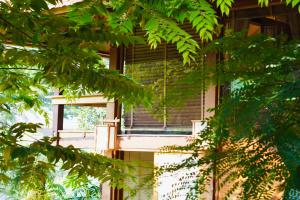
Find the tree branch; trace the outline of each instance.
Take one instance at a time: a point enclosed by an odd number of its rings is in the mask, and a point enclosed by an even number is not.
[[[32,39],[32,36],[31,36],[27,33],[22,30],[15,25],[13,24],[9,21],[4,18],[0,15],[0,20],[2,20],[2,21],[10,26],[14,27],[16,30],[26,36],[27,38]]]
[[[1,20],[8,25],[12,27],[17,31],[24,35],[25,36],[30,40],[32,40],[33,37],[29,34],[24,31],[17,26],[12,23],[11,22],[4,18],[2,17],[4,16],[0,15],[0,20]],[[42,45],[44,44],[39,43],[39,45],[37,46],[39,46],[53,52],[53,51],[46,46]]]
[[[0,70],[33,70],[42,71],[42,69],[32,68],[0,68]]]

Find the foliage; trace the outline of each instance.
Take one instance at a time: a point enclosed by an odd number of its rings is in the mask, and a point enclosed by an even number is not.
[[[9,184],[6,184],[5,187],[1,187],[0,190],[3,195],[5,195],[6,199],[43,199],[66,200],[78,200],[83,199],[90,200],[101,199],[100,187],[96,185],[91,179],[90,182],[84,183],[79,186],[76,183],[76,178],[72,178],[68,179],[66,183],[63,183],[61,179],[65,178],[61,170],[55,170],[55,174],[51,172],[47,174],[46,179],[45,190],[47,190],[47,193],[41,190],[24,190],[20,188],[19,181],[20,177],[18,173],[14,174],[14,178],[10,179]],[[12,177],[12,174],[9,175]]]
[[[41,108],[40,92],[45,92],[45,85],[63,90],[65,95],[76,96],[95,92],[125,102],[138,104],[142,102],[149,103],[149,94],[143,87],[128,77],[121,74],[117,71],[106,69],[98,52],[107,50],[108,45],[115,46],[144,43],[154,48],[160,43],[164,41],[175,44],[178,50],[182,54],[184,63],[189,63],[195,58],[200,45],[177,24],[190,22],[203,41],[211,40],[218,32],[218,10],[227,16],[234,0],[196,0],[147,1],[143,0],[127,1],[112,0],[108,1],[101,1],[85,0],[74,5],[64,15],[56,14],[48,6],[58,4],[60,0],[10,0],[12,1],[0,1],[0,111],[8,113],[13,109],[33,109],[38,112],[45,113]],[[8,183],[14,176],[18,176],[19,192],[26,191],[34,191],[35,199],[47,197],[46,183],[48,174],[53,171],[57,162],[63,162],[62,169],[69,171],[69,178],[76,175],[78,184],[86,182],[90,176],[104,182],[109,180],[112,186],[129,190],[130,194],[134,194],[134,190],[124,183],[124,179],[135,179],[130,174],[134,166],[99,155],[89,154],[81,151],[70,146],[66,148],[52,145],[54,139],[46,138],[32,143],[28,146],[22,145],[23,135],[35,132],[39,125],[22,123],[10,124],[3,120],[0,129],[0,181],[4,184]],[[293,141],[297,141],[297,135],[292,135],[298,127],[296,125],[284,127],[285,121],[289,122],[290,118],[297,119],[296,112],[289,113],[279,110],[284,106],[290,110],[296,108],[294,97],[297,93],[294,89],[298,87],[297,82],[286,83],[284,78],[292,79],[292,75],[287,75],[289,68],[285,69],[275,67],[274,71],[282,69],[282,74],[278,80],[261,72],[244,77],[247,89],[254,87],[245,80],[255,80],[255,75],[264,74],[265,82],[260,82],[256,91],[264,92],[263,99],[251,99],[252,106],[254,111],[261,111],[268,101],[277,102],[267,109],[271,111],[263,113],[268,117],[261,119],[275,120],[281,114],[285,116],[277,125],[285,130],[284,139],[290,140],[288,136],[294,137]],[[283,142],[278,144],[280,134],[276,135],[277,127],[268,134],[263,135],[262,140],[272,136],[271,144],[277,146],[280,157],[284,162],[290,176],[288,184],[294,187],[293,179],[295,172],[294,167],[297,159],[285,156],[292,151],[284,151],[287,145],[296,145]],[[143,38],[134,35],[134,28],[140,28],[146,32],[146,42]],[[271,57],[278,53],[277,58],[282,58],[280,48],[269,49],[272,54],[264,52]],[[286,0],[285,3],[299,8],[299,0]],[[220,117],[222,113],[231,116],[233,112],[227,112],[226,107],[220,107]],[[268,5],[269,0],[258,0],[259,5]],[[228,142],[224,139],[219,138],[221,134],[212,141],[217,142]],[[267,81],[275,84],[266,91]],[[271,81],[283,81],[285,85],[280,86]],[[226,102],[231,103],[240,99],[230,98]],[[245,126],[243,132],[248,133],[250,126]],[[260,129],[251,130],[255,136]],[[246,90],[244,95],[249,95],[252,90]],[[269,125],[262,120],[261,127]],[[259,49],[255,49],[254,54],[260,58],[261,54],[255,54]],[[249,122],[253,124],[256,118],[251,118]],[[278,101],[287,98],[292,99],[288,101]],[[281,61],[284,65],[291,61]],[[236,72],[235,78],[242,75]],[[250,180],[244,184],[252,185]],[[264,59],[251,63],[257,64]],[[238,46],[246,51],[244,46]],[[257,70],[267,70],[262,67]],[[279,92],[272,96],[274,91]],[[242,43],[238,42],[233,47]],[[250,188],[247,192],[254,191]],[[244,109],[249,107],[238,107]]]
[[[26,74],[18,70],[10,71],[6,71],[0,70],[0,88],[1,92],[0,97],[0,111],[7,115],[12,111],[11,109],[15,108],[17,112],[21,112],[27,109],[32,109],[36,112],[38,112],[47,119],[47,113],[42,110],[41,108],[43,104],[41,97],[40,99],[42,93],[46,92],[46,87],[40,84],[35,84],[35,82],[32,78],[31,74]],[[6,123],[4,119],[0,123]]]
[[[195,58],[199,44],[177,24],[188,23],[192,25],[195,31],[203,42],[211,41],[219,32],[219,22],[220,16],[218,13],[220,10],[221,15],[229,15],[230,9],[236,1],[232,0],[172,0],[168,1],[160,0],[146,0],[124,1],[113,0],[103,3],[101,2],[88,0],[75,4],[69,15],[77,24],[76,28],[85,25],[99,26],[98,18],[92,17],[96,15],[102,18],[107,18],[108,25],[114,33],[133,36],[135,28],[140,28],[145,31],[148,45],[152,48],[156,48],[156,46],[164,41],[168,43],[176,44],[177,49],[183,56],[184,63],[191,63]],[[119,38],[122,40],[115,40],[116,44],[130,44],[137,41],[142,42],[143,38],[133,37],[135,38]],[[296,7],[300,6],[300,0],[285,0],[284,3],[289,6]],[[258,0],[259,6],[268,6],[270,1],[268,0]]]
[[[79,119],[79,127],[86,130],[93,130],[97,124],[98,126],[100,122],[100,120],[105,118],[106,113],[102,110],[90,108],[86,107],[88,108],[80,109],[79,114],[80,118]]]
[[[200,188],[200,193],[205,191],[209,182],[213,179],[213,175],[219,180],[218,188],[226,194],[225,199],[231,199],[235,194],[241,199],[270,199],[277,191],[285,191],[285,198],[289,200],[289,190],[300,190],[299,177],[300,156],[299,113],[300,106],[299,73],[300,67],[299,62],[300,56],[299,41],[292,41],[288,42],[282,38],[277,39],[262,35],[247,37],[245,33],[237,33],[214,41],[203,50],[207,53],[212,52],[222,52],[228,58],[221,62],[215,67],[207,67],[210,81],[225,84],[238,82],[239,86],[234,87],[222,97],[220,105],[214,110],[216,115],[208,120],[208,128],[199,134],[193,143],[185,147],[173,147],[177,150],[193,150],[194,155],[179,166],[165,166],[171,171],[177,168],[199,166],[200,170],[198,182],[195,188]],[[196,70],[186,74],[185,79],[191,84],[195,84],[198,76],[203,76],[203,71]]]
[[[95,126],[100,124],[101,122],[101,120],[105,119],[106,113],[106,112],[103,108],[91,107],[87,106],[83,107],[75,106],[68,106],[64,108],[64,117],[70,119],[77,119],[79,128],[83,129],[84,130],[94,130]]]
[[[32,193],[34,199],[43,199],[48,198],[49,192],[47,186],[51,178],[50,173],[54,173],[56,165],[68,173],[66,180],[72,180],[72,188],[78,187],[79,188],[89,182],[89,177],[94,178],[101,182],[110,181],[111,187],[122,188],[131,194],[135,194],[135,189],[127,185],[124,181],[125,179],[136,183],[136,178],[132,174],[136,164],[125,163],[117,159],[111,159],[105,156],[98,154],[87,153],[75,148],[71,146],[65,147],[51,145],[55,139],[51,139],[46,137],[41,140],[32,142],[30,145],[23,145],[23,141],[27,133],[34,133],[40,125],[32,124],[19,123],[9,127],[1,127],[1,133],[0,140],[1,144],[0,148],[1,152],[0,157],[1,163],[0,170],[0,180],[4,185],[9,183],[12,180],[17,182],[17,190],[19,195]]]
[[[25,73],[23,76],[27,77],[31,76],[31,80],[33,84],[38,85],[47,83],[51,86],[58,88],[64,89],[66,94],[79,95],[91,92],[96,92],[105,94],[109,98],[117,98],[121,100],[133,102],[133,96],[138,101],[146,98],[144,90],[138,85],[125,76],[120,74],[116,71],[106,69],[100,55],[96,54],[100,48],[98,43],[110,42],[108,38],[101,39],[100,34],[93,32],[90,26],[89,34],[78,30],[70,29],[74,26],[74,22],[63,16],[55,15],[50,11],[37,11],[27,12],[31,9],[30,5],[19,5],[17,1],[13,1],[12,6],[4,2],[0,3],[1,15],[1,46],[1,71],[12,73],[18,69]],[[123,83],[118,86],[119,90],[117,93],[114,89],[119,83]],[[25,48],[29,44],[37,48]],[[19,46],[6,45],[11,42]],[[94,45],[87,45],[92,42]],[[68,32],[63,31],[67,28]]]
[[[107,50],[107,45],[118,46],[145,42],[143,37],[134,36],[134,28],[140,27],[145,31],[148,44],[154,48],[163,41],[176,44],[178,50],[183,56],[185,64],[195,58],[199,45],[191,36],[177,25],[181,23],[191,23],[201,39],[205,41],[211,40],[214,34],[217,34],[218,18],[214,5],[220,9],[222,13],[228,14],[228,10],[233,5],[233,0],[197,1],[180,1],[176,0],[168,1],[110,1],[106,2],[86,0],[73,5],[67,15],[57,15],[49,8],[47,4],[58,4],[57,0],[42,1],[30,0],[25,2],[16,0],[9,2],[0,2],[1,54],[1,71],[13,71],[13,69],[27,69],[30,73],[35,84],[47,83],[52,86],[64,90],[65,94],[80,95],[93,92],[102,93],[110,98],[114,97],[125,102],[134,103],[149,102],[149,97],[140,85],[116,71],[106,69],[97,51],[102,50]],[[264,0],[259,0],[260,5],[267,5],[268,1]],[[29,45],[34,48],[24,48]],[[19,46],[8,45],[12,43]]]
[[[66,95],[79,95],[94,92],[102,93],[108,97],[130,102],[139,102],[147,100],[147,95],[140,85],[115,71],[106,69],[101,59],[97,52],[109,43],[116,44],[116,40],[123,40],[134,37],[119,34],[119,33],[107,30],[101,33],[104,29],[95,30],[91,25],[88,29],[83,26],[75,30],[76,22],[66,16],[56,15],[49,9],[47,3],[55,4],[59,1],[10,1],[0,2],[0,59],[1,99],[0,103],[1,111],[10,114],[12,110],[32,109],[46,116],[42,108],[42,101],[39,95],[47,92],[45,86],[51,86],[64,90]],[[129,173],[135,167],[117,160],[113,160],[101,155],[88,154],[72,147],[63,148],[52,144],[55,139],[46,138],[32,143],[28,146],[23,144],[24,135],[31,135],[40,125],[22,123],[12,124],[5,117],[1,122],[0,152],[1,166],[1,184],[4,185],[17,181],[19,195],[31,193],[33,199],[44,199],[49,198],[49,190],[46,186],[50,179],[47,175],[55,170],[55,166],[62,162],[61,168],[69,173],[68,179],[75,177],[78,184],[89,182],[87,177],[93,177],[102,182],[110,181],[111,186],[129,190],[129,194],[133,194],[134,190],[124,183],[125,179],[136,181]]]

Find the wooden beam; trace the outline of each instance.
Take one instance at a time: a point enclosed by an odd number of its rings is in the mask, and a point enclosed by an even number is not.
[[[69,12],[69,6],[70,6],[75,3],[82,1],[83,0],[62,0],[62,1],[57,3],[56,5],[51,5],[53,4],[48,5],[50,9],[54,14],[59,15],[63,15]]]
[[[90,95],[82,96],[79,98],[72,99],[70,100],[63,96],[64,95],[59,95],[50,97],[52,101],[52,104],[57,105],[79,105],[83,106],[94,105],[98,107],[106,107],[106,104],[115,102],[113,101],[115,100],[106,98],[104,96],[100,94],[95,94],[97,95]]]
[[[123,73],[124,63],[124,47],[122,46],[118,47],[111,47],[110,50],[110,58],[109,69],[116,70],[117,70],[121,73]],[[120,119],[121,117],[121,104],[116,100],[114,103],[114,108],[110,108],[114,110],[113,118],[117,118]]]
[[[258,5],[258,1],[256,0],[237,0],[239,1],[235,1],[235,3],[233,5],[231,10],[238,10],[254,8],[262,8]],[[269,4],[269,6],[282,4],[281,0],[272,0]]]
[[[259,18],[269,16],[274,16],[285,15],[292,12],[296,12],[296,10],[289,7],[281,4],[282,5],[275,5],[261,8],[257,7],[245,9],[240,9],[232,10],[235,12],[231,12],[231,15],[234,15],[234,19],[238,20],[239,19],[244,19]]]

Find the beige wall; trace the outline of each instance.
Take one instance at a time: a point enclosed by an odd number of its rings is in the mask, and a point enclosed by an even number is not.
[[[157,183],[151,187],[147,187],[147,189],[143,189],[138,191],[137,196],[128,198],[131,200],[168,200],[172,199],[177,200],[182,200],[186,198],[186,194],[189,192],[189,188],[181,190],[183,189],[177,188],[181,191],[176,191],[176,186],[175,188],[173,184],[180,183],[179,178],[182,178],[191,173],[195,172],[194,177],[198,170],[194,168],[187,171],[183,170],[179,170],[178,172],[161,174],[163,175],[157,179]],[[142,165],[161,166],[167,164],[175,163],[179,163],[190,156],[190,154],[172,153],[164,153],[129,151],[124,151],[124,161],[137,161],[142,162]],[[152,172],[153,169],[147,168],[141,166],[136,169],[134,174],[137,178],[139,184],[143,184],[141,179],[147,175]],[[211,200],[212,198],[212,185],[208,184],[207,189],[207,193],[203,194],[200,199]],[[182,180],[190,182],[195,178],[190,176]],[[137,186],[133,183],[128,181],[127,184],[132,187]],[[129,195],[125,192],[124,192],[124,197]]]
[[[142,181],[143,177],[144,177],[152,173],[153,168],[152,169],[151,166],[153,167],[154,160],[154,153],[152,152],[139,152],[125,151],[124,154],[124,160],[127,161],[137,161],[141,162],[141,163],[134,173],[137,178],[138,184],[143,184]],[[148,187],[142,189],[138,191],[137,195],[135,197],[131,197],[128,199],[133,200],[152,200],[153,198],[152,196],[153,192],[153,187]],[[128,196],[127,195],[125,191],[124,193],[124,197]],[[127,183],[132,185],[130,186],[134,186],[134,183],[129,183]]]

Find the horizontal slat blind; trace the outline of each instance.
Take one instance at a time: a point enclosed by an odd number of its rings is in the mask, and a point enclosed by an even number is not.
[[[169,44],[160,44],[156,49],[152,50],[146,45],[136,45],[128,47],[126,50],[125,60],[126,72],[135,79],[146,85],[152,84],[158,81],[165,87],[167,93],[169,92],[167,88],[171,87],[175,80],[180,78],[180,72],[168,76],[164,81],[164,73],[168,74],[168,70],[184,68],[188,66],[183,66],[182,57],[178,52],[175,45]],[[125,128],[163,128],[165,124],[167,128],[184,128],[191,129],[192,125],[191,120],[198,120],[202,118],[203,102],[203,95],[199,94],[195,94],[195,97],[187,101],[184,106],[165,106],[165,104],[157,104],[156,110],[160,110],[155,115],[151,114],[143,107],[134,108],[133,113],[129,112],[125,114]],[[199,42],[198,36],[193,31],[190,25],[185,24],[181,26]],[[192,86],[188,85],[176,85],[178,90],[184,90],[188,87],[200,87],[196,84]],[[162,88],[158,89],[156,94],[162,98],[165,98],[163,86]],[[140,30],[136,30],[136,35],[144,35],[145,33]],[[171,95],[176,98],[176,93]]]

